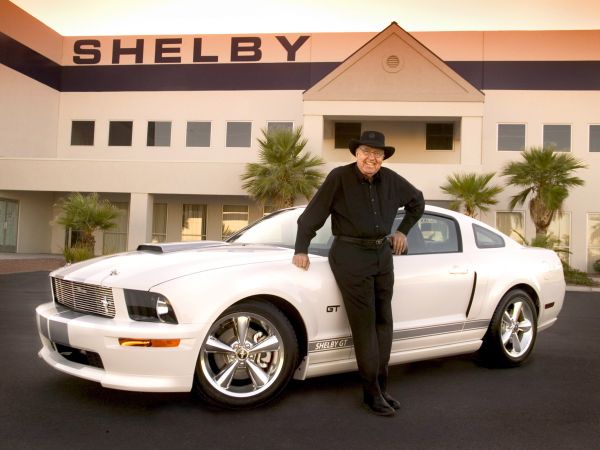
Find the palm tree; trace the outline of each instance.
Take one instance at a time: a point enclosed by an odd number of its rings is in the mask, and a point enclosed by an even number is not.
[[[488,184],[495,175],[495,172],[479,175],[475,173],[455,174],[448,176],[446,185],[439,187],[445,192],[452,196],[453,200],[450,205],[451,208],[458,211],[464,207],[465,214],[472,217],[477,217],[478,213],[488,211],[489,209],[488,205],[493,205],[498,202],[495,198],[498,194],[502,192],[503,188],[499,186],[488,186]]]
[[[292,206],[296,197],[302,194],[308,201],[325,176],[315,168],[325,163],[321,158],[307,154],[300,155],[308,140],[302,137],[302,128],[298,127],[294,130],[277,130],[269,132],[262,130],[263,138],[258,140],[260,147],[259,162],[247,164],[245,173],[240,178],[245,182],[242,186],[252,197],[264,204],[273,204],[279,208]]]
[[[95,244],[95,239],[93,233],[97,230],[107,230],[115,227],[116,225],[114,221],[120,213],[117,207],[113,205],[107,200],[99,200],[98,193],[93,193],[86,196],[80,193],[72,193],[67,197],[60,200],[57,205],[62,211],[56,222],[68,228],[82,232],[82,239],[81,246],[93,252]]]
[[[536,236],[545,235],[550,224],[556,213],[561,210],[564,200],[568,197],[570,188],[583,185],[584,181],[573,174],[575,170],[588,167],[570,154],[554,152],[552,148],[533,147],[522,152],[523,161],[512,161],[505,165],[502,175],[508,177],[508,184],[524,188],[519,193],[512,197],[509,205],[511,209],[518,205],[522,205],[529,198],[529,210],[536,229]]]

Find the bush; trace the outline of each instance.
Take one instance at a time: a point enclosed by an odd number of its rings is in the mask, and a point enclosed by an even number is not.
[[[600,272],[600,259],[598,260],[596,260],[593,264],[593,270],[596,272]]]
[[[86,260],[94,257],[93,251],[89,247],[81,246],[74,246],[72,247],[68,247],[63,250],[63,254],[67,263],[73,263]]]
[[[565,280],[567,284],[575,285],[590,286],[595,286],[598,284],[588,276],[587,273],[581,271],[573,268],[568,264],[563,261],[563,268]]]

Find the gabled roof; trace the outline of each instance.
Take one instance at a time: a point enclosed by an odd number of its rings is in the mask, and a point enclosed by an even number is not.
[[[394,22],[349,57],[330,73],[304,93],[304,101],[374,101],[443,102],[484,102],[484,94],[459,75],[426,47]]]

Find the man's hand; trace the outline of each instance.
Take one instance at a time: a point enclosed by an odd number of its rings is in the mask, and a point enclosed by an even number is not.
[[[392,248],[393,253],[397,255],[402,254],[407,248],[407,239],[406,235],[401,232],[397,231],[390,237],[390,244]]]
[[[296,266],[304,270],[308,270],[309,266],[310,266],[310,262],[309,258],[307,254],[300,253],[293,255],[293,258],[292,263]]]

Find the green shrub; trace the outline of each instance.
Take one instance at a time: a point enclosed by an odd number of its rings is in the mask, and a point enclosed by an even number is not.
[[[565,280],[567,284],[575,285],[590,286],[595,286],[598,284],[585,273],[581,271],[573,268],[568,264],[563,261],[563,268]]]
[[[93,251],[88,247],[82,246],[74,246],[63,249],[63,254],[67,263],[73,263],[89,259],[94,257]]]

